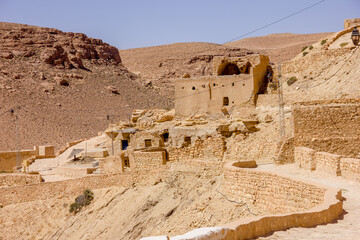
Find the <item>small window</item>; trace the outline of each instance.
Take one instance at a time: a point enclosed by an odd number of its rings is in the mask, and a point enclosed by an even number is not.
[[[213,84],[214,88],[216,85],[214,82]]]
[[[184,87],[181,88],[184,89]]]
[[[145,139],[145,147],[151,147],[152,146],[152,142],[151,139]]]
[[[192,89],[193,90],[197,89],[193,86]]]
[[[225,85],[222,85],[223,88]]]
[[[245,83],[243,83],[243,86],[245,86]]]
[[[205,88],[205,85],[202,85],[203,88]]]
[[[126,150],[128,146],[128,140],[122,140],[122,150]]]
[[[234,101],[231,102],[234,104]]]
[[[184,138],[184,146],[186,147],[191,145],[191,137],[188,136]]]
[[[232,86],[235,86],[235,83],[232,83]]]
[[[228,106],[229,104],[229,98],[228,97],[224,97],[223,100],[223,106]]]
[[[168,142],[169,137],[169,133],[165,133],[162,135],[163,139],[164,142]]]

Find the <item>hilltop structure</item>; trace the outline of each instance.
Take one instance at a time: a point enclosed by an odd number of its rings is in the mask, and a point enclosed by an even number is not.
[[[242,57],[214,57],[213,62],[214,66],[213,75],[193,78],[183,78],[175,81],[175,112],[177,115],[188,116],[204,113],[215,114],[223,112],[227,112],[232,108],[256,99],[257,93],[263,93],[267,86],[268,80],[269,68],[269,57],[262,55],[249,55]]]

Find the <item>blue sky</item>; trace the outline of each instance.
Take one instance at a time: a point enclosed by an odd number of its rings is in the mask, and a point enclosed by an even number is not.
[[[320,1],[320,0],[236,0],[152,0],[117,0],[59,0],[0,0],[0,21],[20,23],[45,27],[53,27],[68,32],[78,32],[85,33],[90,37],[103,39],[104,41],[121,49],[159,45],[177,42],[204,42],[223,43],[295,12]],[[295,33],[310,33],[340,31],[343,27],[343,19],[360,17],[360,0],[326,0],[326,1],[304,12],[252,34],[246,37],[288,32]]]

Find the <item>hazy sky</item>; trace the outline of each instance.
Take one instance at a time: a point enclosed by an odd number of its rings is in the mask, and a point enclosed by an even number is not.
[[[80,32],[94,38],[99,38],[121,49],[150,46],[180,42],[204,42],[223,43],[286,16],[320,1],[319,0],[221,0],[127,0],[95,0],[0,0],[0,21],[20,23],[45,27],[53,27],[68,32]],[[360,0],[326,0],[326,1],[306,11],[257,32],[248,36],[260,36],[275,33],[289,32],[294,33],[306,33],[329,32],[337,31],[343,29],[343,19],[360,17]]]

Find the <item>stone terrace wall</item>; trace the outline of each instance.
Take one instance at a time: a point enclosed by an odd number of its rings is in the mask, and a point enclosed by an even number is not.
[[[136,168],[144,170],[151,170],[156,169],[160,167],[165,164],[166,164],[166,152],[164,151],[152,151],[154,152],[148,151],[134,151],[133,153],[136,164]]]
[[[7,205],[38,200],[42,200],[67,196],[79,195],[86,189],[97,189],[114,186],[130,187],[133,183],[144,184],[154,183],[159,178],[167,177],[172,172],[164,170],[142,171],[135,171],[130,173],[126,173],[103,175],[92,176],[76,179],[54,182],[47,182],[23,186],[17,186],[4,188],[0,188],[0,205]]]
[[[360,100],[352,100],[323,101],[302,103],[295,104],[293,108],[294,124],[294,135],[295,147],[307,147],[315,150],[320,151],[343,155],[350,157],[356,157],[360,152]]]
[[[37,184],[41,182],[41,176],[39,175],[18,174],[17,174],[0,174],[0,188],[4,187],[8,187],[24,185],[31,184]]]
[[[323,152],[317,152],[312,149],[304,147],[295,147],[295,162],[299,167],[304,168],[310,170],[314,170],[335,176],[342,176],[345,178],[353,180],[360,181],[360,159],[352,158],[347,158],[340,155]]]
[[[267,190],[261,190],[266,184],[275,186],[264,196],[269,202],[271,198],[275,198],[276,204],[283,204],[283,198],[298,199],[299,204],[295,204],[291,199],[288,210],[292,209],[296,212],[266,216],[259,216],[243,219],[221,226],[215,227],[199,228],[182,235],[171,237],[172,240],[229,240],[235,239],[239,240],[248,239],[252,239],[263,236],[275,231],[285,230],[294,227],[313,227],[317,225],[329,223],[339,218],[343,211],[341,197],[341,190],[330,188],[308,183],[304,183],[271,173],[237,168],[234,163],[229,163],[225,165],[225,177],[229,176],[225,189],[229,195],[237,196],[238,192],[231,192],[231,186],[234,185],[249,187],[247,190],[250,194],[254,193],[252,189],[256,189],[261,192],[267,192]],[[276,187],[279,183],[289,184],[295,187],[293,191],[284,192]],[[140,240],[165,239],[170,239],[166,236],[143,238]],[[247,182],[243,183],[239,178],[244,174],[248,177]],[[295,211],[303,208],[308,208],[312,206],[309,210],[304,211]],[[283,206],[278,210],[285,210]],[[238,181],[232,182],[236,177]],[[302,192],[304,189],[304,196]]]
[[[168,149],[169,157],[169,161],[181,161],[191,159],[206,159],[214,161],[221,161],[223,157],[225,150],[225,142],[224,138],[220,137],[211,137],[206,139],[197,139],[193,145],[187,147],[181,148],[169,147]]]
[[[325,189],[312,185],[303,182],[297,181],[271,173],[239,168],[231,166],[225,168],[224,179],[222,190],[230,199],[237,201],[242,201],[253,204],[261,208],[266,208],[270,213],[277,214],[301,211],[309,209],[321,203],[324,199]]]

